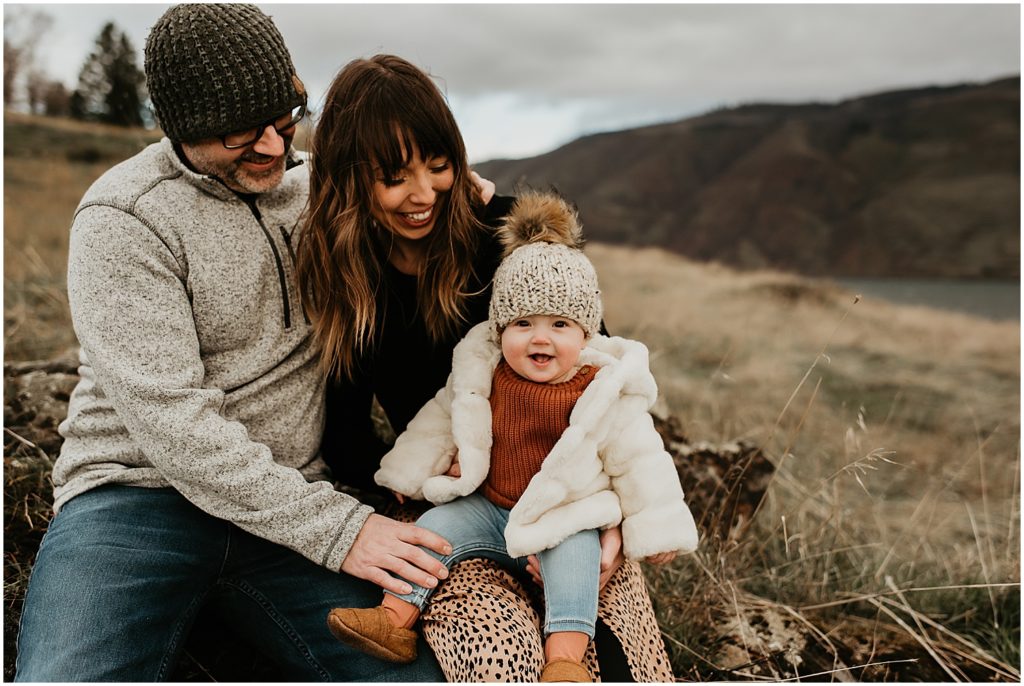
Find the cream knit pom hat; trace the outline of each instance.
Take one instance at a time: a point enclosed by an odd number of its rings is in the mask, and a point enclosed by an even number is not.
[[[596,271],[582,251],[582,230],[575,210],[556,195],[531,192],[519,196],[501,230],[501,238],[505,246],[505,257],[495,273],[488,317],[500,331],[516,318],[534,315],[562,316],[577,322],[588,337],[599,331],[602,315],[602,306]]]

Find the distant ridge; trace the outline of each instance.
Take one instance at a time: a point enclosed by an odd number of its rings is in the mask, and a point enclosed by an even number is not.
[[[583,137],[547,154],[522,160],[494,160],[474,166],[503,192],[554,185],[579,206],[588,239],[613,243],[660,246],[692,258],[719,261],[744,268],[773,267],[812,275],[1015,279],[1020,277],[1020,77],[1016,76],[978,85],[935,86],[878,93],[831,104],[749,104],[671,123]]]

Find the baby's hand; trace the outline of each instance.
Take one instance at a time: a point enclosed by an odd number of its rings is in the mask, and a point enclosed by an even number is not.
[[[457,478],[461,477],[461,470],[457,448],[453,457],[452,462],[448,469],[444,474],[446,476]]]
[[[666,564],[672,561],[676,557],[677,553],[675,552],[667,552],[646,557],[645,561],[651,564],[661,565],[662,564]]]
[[[392,491],[393,495],[395,496],[397,500],[400,505],[405,503],[406,499],[406,497],[402,494],[396,491]]]

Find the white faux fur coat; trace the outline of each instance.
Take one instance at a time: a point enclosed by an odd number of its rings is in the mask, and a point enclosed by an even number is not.
[[[512,508],[505,534],[508,553],[515,558],[553,547],[573,533],[622,525],[624,553],[629,560],[664,552],[695,550],[698,537],[694,520],[685,502],[677,473],[648,412],[657,397],[656,383],[649,369],[648,352],[644,344],[623,338],[594,335],[579,359],[599,370],[572,410],[568,427],[556,443],[516,505]],[[494,371],[501,358],[500,341],[491,321],[475,325],[453,351],[453,370],[445,387],[421,409],[386,456],[374,478],[378,484],[405,495],[439,504],[473,493],[484,483],[489,469],[493,426],[489,399]],[[444,476],[457,452],[462,476]]]

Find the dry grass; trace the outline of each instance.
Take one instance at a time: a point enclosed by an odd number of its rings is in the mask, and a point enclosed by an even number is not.
[[[4,355],[6,361],[53,356],[76,344],[66,303],[65,280],[68,232],[74,210],[88,186],[112,164],[134,153],[156,138],[155,133],[58,119],[48,119],[41,122],[39,118],[4,112]]]
[[[801,677],[842,680],[1019,680],[1020,325],[863,300],[828,283],[768,272],[739,273],[720,266],[693,263],[663,252],[592,245],[587,248],[601,275],[608,323],[614,333],[643,340],[650,347],[664,410],[682,419],[687,435],[698,440],[725,441],[742,438],[761,445],[779,468],[749,535],[736,545],[706,539],[697,553],[650,573],[649,581],[678,675],[696,680],[766,680]],[[5,115],[4,360],[48,358],[75,344],[66,306],[64,276],[69,222],[80,195],[97,175],[146,141],[141,132],[101,131],[91,143],[80,142],[96,128],[63,122],[39,123]],[[7,506],[16,491],[29,481],[6,485]],[[40,153],[40,140],[57,141]]]
[[[57,160],[5,159],[4,248],[4,326],[5,360],[52,356],[75,343],[65,297],[65,280],[68,231],[74,209],[86,188],[101,171],[101,165],[72,165]]]
[[[753,615],[762,631],[748,628],[748,636],[807,659],[807,636],[820,634],[817,648],[856,679],[1019,679],[1019,455],[1020,415],[1019,324],[864,300],[829,283],[769,272],[738,273],[720,266],[696,264],[658,250],[634,251],[594,244],[587,249],[601,276],[608,324],[617,333],[647,342],[666,408],[681,418],[688,436],[721,441],[745,438],[763,446],[778,470],[750,535],[737,546],[722,548],[707,540],[693,558],[650,576],[664,624],[678,635],[669,637],[678,669],[692,678],[707,678],[710,664],[718,678],[782,678],[802,671],[779,656],[742,670],[746,655],[771,655],[767,644],[734,654]],[[687,617],[718,613],[713,624],[737,627],[732,649],[722,650],[719,633],[687,629]],[[920,653],[915,661],[864,667],[897,645]],[[781,616],[802,627],[787,641]]]

